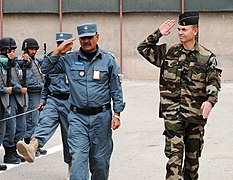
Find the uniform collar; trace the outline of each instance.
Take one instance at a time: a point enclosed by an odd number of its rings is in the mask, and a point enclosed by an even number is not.
[[[97,58],[102,59],[102,51],[98,45],[97,46],[97,52],[93,59],[93,60]],[[79,60],[83,59],[87,60],[87,59],[83,54],[81,50],[79,48],[79,51],[77,51],[77,59]]]
[[[197,42],[196,42],[193,49],[192,50],[188,50],[184,49],[183,45],[181,43],[182,48],[182,52],[186,53],[184,54],[189,54],[191,52],[199,52],[199,46]]]

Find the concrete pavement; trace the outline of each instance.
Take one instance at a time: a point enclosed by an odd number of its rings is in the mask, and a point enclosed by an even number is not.
[[[163,124],[163,120],[158,118],[158,103],[159,99],[158,82],[146,81],[137,81],[123,80],[124,97],[126,104],[126,108],[122,116],[122,126],[113,133],[114,145],[114,150],[111,162],[109,180],[164,180],[165,172],[166,159],[163,152],[164,147]],[[233,83],[223,83],[221,92],[219,96],[219,101],[213,110],[206,126],[204,150],[200,162],[200,180],[233,180],[233,170],[231,169],[233,161],[233,141],[231,137],[233,130],[233,111],[233,103],[232,99],[233,95]],[[67,166],[63,162],[62,151],[59,150],[38,159],[33,164],[25,163],[18,166],[14,166],[10,169],[0,174],[0,180],[37,180],[41,179],[46,180],[64,180],[66,176]],[[45,148],[48,149],[59,146],[61,142],[59,129],[51,140],[46,144]],[[3,150],[0,148],[0,157],[3,157]],[[4,160],[1,158],[0,163]]]

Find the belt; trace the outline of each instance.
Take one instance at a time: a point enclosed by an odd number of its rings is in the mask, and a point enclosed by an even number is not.
[[[103,112],[110,109],[111,107],[110,103],[107,104],[99,107],[94,107],[80,108],[73,105],[70,106],[70,110],[74,112],[75,113],[77,113],[87,115],[95,115],[101,112]]]
[[[69,96],[69,94],[64,94],[66,93],[61,94],[51,93],[49,95],[58,99],[63,100],[68,100]]]

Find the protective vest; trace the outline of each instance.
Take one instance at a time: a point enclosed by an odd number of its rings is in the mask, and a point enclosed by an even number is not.
[[[32,65],[31,69],[34,76],[38,83],[39,82],[43,82],[43,77],[38,65],[35,61],[36,60],[32,60]]]

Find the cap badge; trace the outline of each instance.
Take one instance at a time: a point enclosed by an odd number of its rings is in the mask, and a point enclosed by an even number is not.
[[[86,26],[84,26],[84,30],[87,30],[89,28]]]

